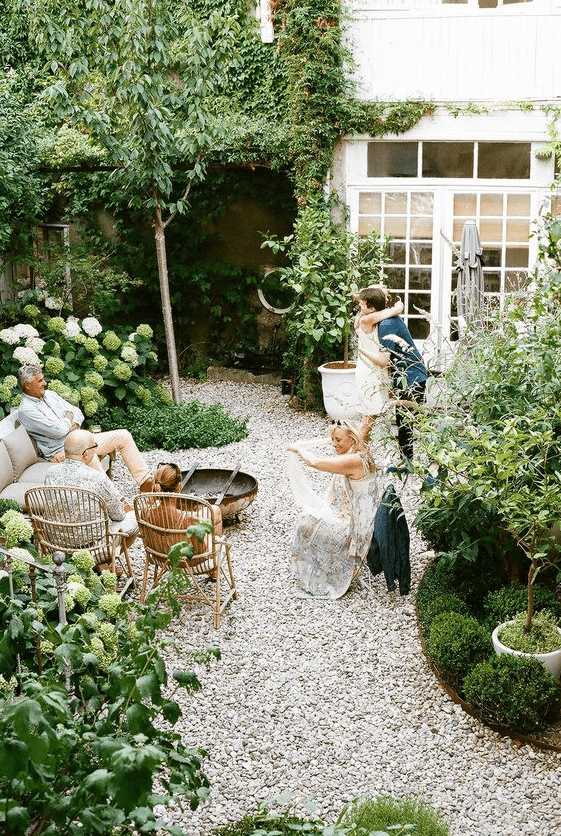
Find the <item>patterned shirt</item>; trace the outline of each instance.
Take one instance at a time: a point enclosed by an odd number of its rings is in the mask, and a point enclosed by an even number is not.
[[[48,469],[45,480],[46,485],[66,487],[77,487],[93,491],[105,501],[110,519],[117,521],[125,520],[125,511],[116,488],[109,478],[105,473],[94,468],[81,461],[74,459],[65,459],[62,463],[54,465]]]

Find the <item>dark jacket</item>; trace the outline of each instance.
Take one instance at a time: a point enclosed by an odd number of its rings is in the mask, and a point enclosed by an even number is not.
[[[411,584],[411,575],[409,551],[410,540],[407,522],[402,505],[393,485],[389,485],[385,491],[375,517],[373,536],[367,556],[367,563],[373,575],[378,575],[383,569],[388,591],[396,590],[396,579],[399,584],[399,593],[404,595],[409,593]]]

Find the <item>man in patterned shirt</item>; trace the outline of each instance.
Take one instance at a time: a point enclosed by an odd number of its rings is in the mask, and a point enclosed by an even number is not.
[[[97,446],[94,435],[87,430],[75,429],[66,436],[64,447],[65,459],[48,469],[45,480],[46,485],[65,487],[73,486],[93,491],[104,500],[111,521],[109,525],[111,533],[121,532],[130,536],[127,540],[127,545],[131,544],[138,530],[134,512],[124,498],[120,496],[114,484],[105,473],[92,467],[91,460],[95,453]]]

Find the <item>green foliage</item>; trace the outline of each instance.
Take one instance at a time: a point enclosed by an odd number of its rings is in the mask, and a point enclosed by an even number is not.
[[[442,613],[454,613],[466,616],[473,615],[469,607],[466,602],[456,595],[450,592],[446,592],[435,596],[432,600],[428,600],[424,606],[420,610],[420,615],[421,621],[425,635],[429,634],[433,620]]]
[[[177,835],[184,832],[159,820],[155,809],[186,802],[192,810],[208,795],[208,782],[202,771],[203,751],[187,748],[173,727],[183,714],[174,697],[179,687],[194,691],[201,685],[190,672],[175,672],[171,688],[161,651],[169,644],[158,639],[157,635],[179,610],[173,591],[173,570],[142,605],[122,600],[114,593],[115,577],[108,571],[96,576],[90,552],[77,552],[64,567],[69,576],[65,595],[68,625],[59,625],[56,591],[52,575],[43,571],[37,572],[36,603],[32,598],[29,574],[22,560],[13,562],[15,596],[11,596],[7,575],[0,577],[0,672],[12,690],[3,688],[5,702],[0,717],[0,824],[9,835],[82,833],[103,836],[117,828],[147,832],[160,829]],[[22,672],[14,682],[15,654],[19,652]],[[205,656],[207,662],[219,655],[213,648]],[[38,668],[38,646],[42,665],[41,675]],[[62,684],[69,678],[69,692]],[[158,604],[165,603],[165,613]]]
[[[460,690],[465,676],[476,664],[488,658],[493,652],[491,636],[475,618],[451,612],[445,612],[435,618],[431,625],[427,647],[431,658],[446,681],[453,687]]]
[[[477,714],[484,722],[523,734],[535,733],[544,727],[559,702],[559,687],[553,676],[536,659],[505,655],[495,656],[475,666],[467,675],[464,681],[464,690],[467,701]]]
[[[189,448],[220,447],[233,442],[241,440],[247,436],[247,419],[238,419],[228,415],[220,404],[206,406],[195,400],[186,403],[157,406],[148,409],[135,407],[131,409],[125,419],[126,427],[131,431],[140,450],[163,449],[170,451]]]
[[[24,510],[17,501],[12,499],[6,498],[0,498],[0,520],[5,512],[9,510],[14,510],[20,512]]]
[[[42,291],[24,291],[17,303],[8,303],[0,307],[3,322],[10,325],[0,331],[0,355],[4,375],[0,380],[0,405],[6,413],[22,399],[15,375],[20,366],[26,364],[42,366],[50,388],[72,403],[79,406],[87,419],[93,419],[97,424],[104,412],[110,411],[114,421],[129,408],[141,404],[147,406],[171,400],[166,392],[148,376],[157,359],[152,344],[152,328],[142,323],[130,334],[130,327],[106,331],[95,317],[86,317],[80,322],[76,317],[66,315],[62,301],[50,297]]]
[[[498,633],[498,637],[502,644],[514,650],[526,653],[547,653],[561,649],[561,635],[558,630],[555,617],[547,610],[540,610],[533,615],[530,632],[526,633],[524,627],[526,616],[525,612],[515,614],[512,622],[504,626]]]
[[[452,560],[445,555],[440,557],[429,566],[422,579],[417,594],[417,599],[421,609],[437,595],[442,594],[452,594],[464,601],[473,614],[480,614],[483,601],[489,590],[499,588],[502,584],[503,577],[498,571],[495,563],[492,558],[482,559],[475,566],[471,561],[460,559]]]
[[[485,616],[485,622],[492,631],[498,624],[510,620],[526,606],[528,594],[526,587],[518,587],[510,585],[497,590],[490,591],[485,598],[483,605]],[[544,609],[548,609],[561,618],[561,604],[558,602],[554,591],[535,585],[534,592],[534,604],[536,613]]]
[[[411,832],[418,836],[447,836],[450,832],[448,825],[444,822],[439,812],[431,806],[420,800],[409,797],[401,799],[381,796],[376,798],[353,802],[342,819],[345,824],[354,824],[361,833],[361,828],[367,833],[389,832],[394,833],[397,825],[411,825],[409,829],[404,828],[404,832]]]

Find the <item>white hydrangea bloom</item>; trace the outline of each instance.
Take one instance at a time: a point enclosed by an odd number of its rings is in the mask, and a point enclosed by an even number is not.
[[[22,323],[20,324],[16,324],[13,329],[21,338],[28,338],[40,336],[38,330],[33,326],[29,324]]]
[[[38,354],[42,353],[45,344],[45,340],[40,337],[31,337],[26,340],[25,345],[33,350]]]
[[[102,327],[98,320],[94,317],[87,317],[82,320],[82,327],[85,333],[90,337],[94,337],[102,331]]]
[[[136,336],[136,332],[131,332],[133,333],[129,334],[128,339],[129,342],[134,342]]]
[[[13,357],[22,365],[41,366],[37,353],[33,349],[26,346],[19,346],[14,350]]]
[[[44,304],[46,308],[53,310],[59,310],[62,306],[62,300],[50,296],[46,296],[44,300]]]
[[[80,325],[78,321],[75,317],[69,317],[66,323],[63,333],[67,338],[72,338],[76,336],[81,333],[81,329]]]
[[[0,340],[5,343],[14,345],[20,341],[20,337],[14,329],[15,328],[8,328],[0,330]]]

